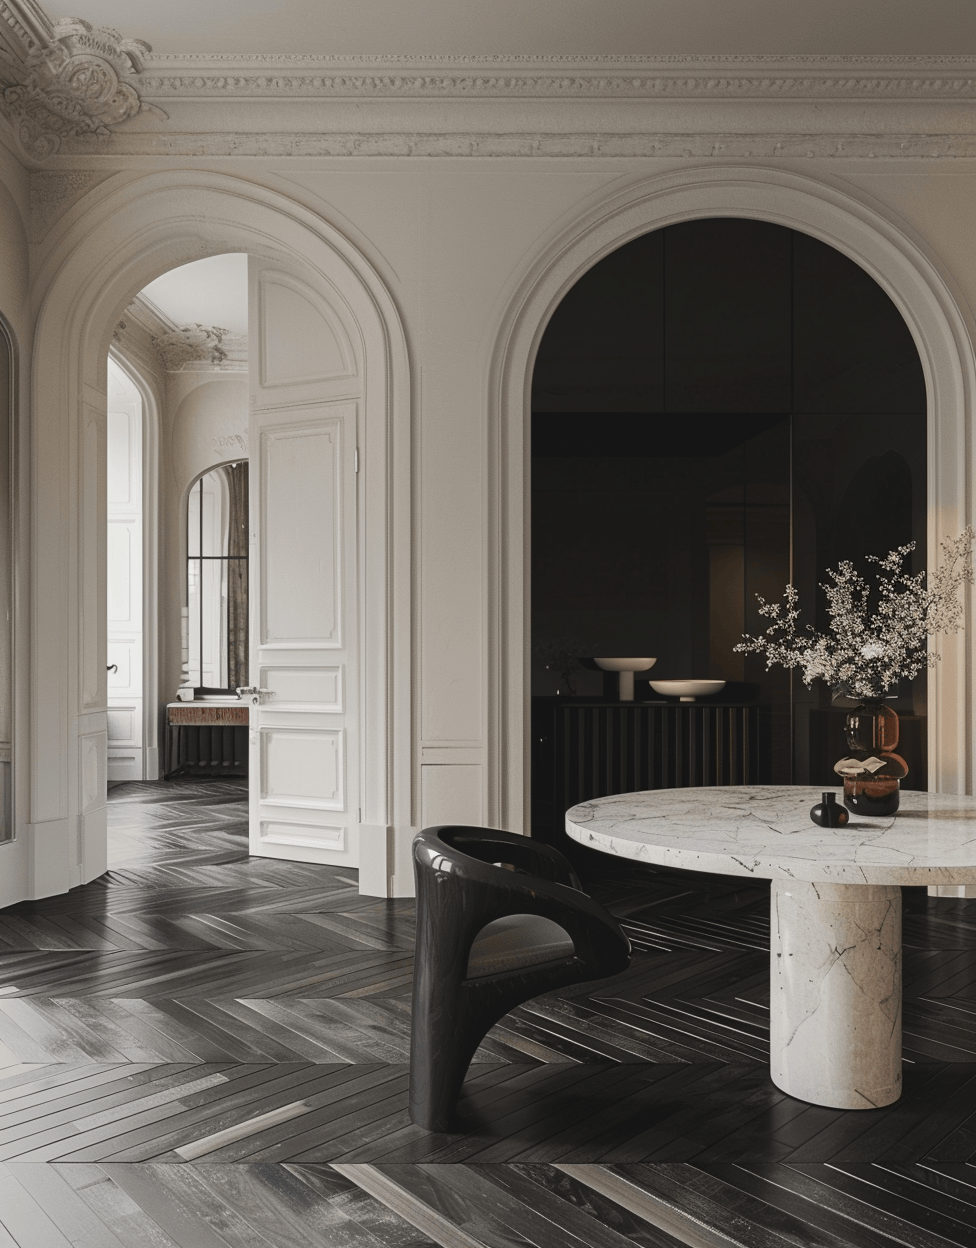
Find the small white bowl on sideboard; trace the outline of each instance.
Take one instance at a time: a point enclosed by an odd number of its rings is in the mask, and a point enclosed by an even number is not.
[[[649,683],[654,691],[665,696],[678,697],[683,702],[693,702],[699,697],[705,697],[719,693],[727,685],[725,680],[652,680]]]
[[[648,670],[656,664],[657,658],[594,658],[594,661],[602,671],[619,673],[619,700],[624,701],[634,701],[634,673]]]

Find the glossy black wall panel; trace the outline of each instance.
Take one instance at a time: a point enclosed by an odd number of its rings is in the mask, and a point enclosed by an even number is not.
[[[758,764],[761,781],[829,783],[831,762],[844,750],[841,729],[834,749],[829,690],[810,689],[778,667],[767,672],[762,657],[733,654],[738,636],[765,628],[754,595],[779,600],[792,573],[810,622],[826,627],[820,581],[842,558],[858,562],[914,539],[920,545],[911,570],[923,567],[926,533],[926,433],[924,380],[908,327],[884,291],[851,260],[816,240],[765,222],[715,219],[679,224],[625,246],[592,269],[557,309],[541,345],[533,392],[532,636],[575,640],[587,653],[656,655],[655,677],[717,677],[759,686]],[[901,715],[924,715],[925,677],[899,693]],[[552,695],[557,681],[535,658],[532,691]],[[599,672],[582,672],[578,692],[596,697],[603,692]],[[643,378],[646,408],[634,407],[634,378]],[[908,783],[924,783],[923,758]]]
[[[663,410],[663,232],[657,232],[641,237],[608,256],[580,278],[555,309],[539,348],[533,378],[533,410],[576,412],[600,411],[639,412]]]
[[[816,239],[794,232],[792,236],[793,270],[793,411],[798,414],[902,414],[926,411],[924,379],[915,345],[906,323],[886,292],[861,268],[844,255]]]
[[[664,231],[665,375],[665,411],[676,413],[737,413],[784,412],[790,410],[791,231],[748,220],[718,219],[673,226]]]

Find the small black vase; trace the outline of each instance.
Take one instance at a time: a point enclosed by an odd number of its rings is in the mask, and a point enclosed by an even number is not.
[[[834,792],[823,792],[822,801],[813,806],[810,813],[811,820],[818,826],[832,828],[842,827],[848,824],[850,817],[848,810],[837,802]]]

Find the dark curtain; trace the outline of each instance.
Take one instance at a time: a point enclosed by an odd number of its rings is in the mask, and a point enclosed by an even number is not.
[[[248,685],[248,462],[242,462],[224,467],[229,490],[228,565],[228,687],[232,689]]]

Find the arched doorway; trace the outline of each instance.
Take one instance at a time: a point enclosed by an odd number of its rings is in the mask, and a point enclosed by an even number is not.
[[[173,179],[157,173],[93,203],[65,235],[40,276],[43,298],[35,343],[35,441],[33,466],[33,594],[35,681],[30,749],[31,791],[28,827],[34,896],[58,892],[101,873],[105,867],[104,497],[105,362],[112,328],[134,294],[162,272],[204,255],[225,251],[245,251],[267,268],[297,276],[326,310],[331,308],[355,336],[364,382],[360,410],[362,474],[355,506],[370,517],[358,555],[363,585],[369,588],[372,610],[362,614],[357,639],[366,657],[358,687],[361,707],[360,804],[354,813],[363,846],[362,891],[386,894],[399,868],[388,853],[389,831],[410,822],[409,677],[409,575],[393,577],[397,560],[409,559],[410,476],[407,359],[399,317],[384,285],[356,250],[320,219],[279,195],[216,174]],[[291,394],[296,410],[314,399]]]
[[[798,586],[805,621],[827,628],[818,582],[844,559],[873,580],[866,557],[915,542],[907,570],[920,569],[926,546],[926,395],[921,365],[907,326],[885,292],[849,258],[806,233],[751,219],[709,217],[678,223],[632,240],[588,270],[557,307],[541,341],[533,374],[532,511],[533,742],[533,830],[560,839],[559,814],[578,801],[627,788],[743,782],[833,785],[833,763],[844,751],[842,724],[821,681],[807,689],[795,674],[734,650],[744,635],[765,631],[756,596],[778,602],[788,581]],[[651,681],[716,677],[726,685],[696,708],[675,704],[638,677],[636,706],[620,707],[613,677],[578,668],[574,701],[537,654],[540,648],[581,654],[657,655]],[[890,693],[902,721],[902,751],[911,759],[905,788],[927,789],[924,675]]]
[[[158,397],[137,368],[114,343],[108,360],[107,491],[107,601],[108,782],[159,777],[158,717],[157,586],[158,547],[157,480],[159,425]]]
[[[670,173],[622,192],[549,241],[509,304],[496,340],[490,413],[489,502],[492,538],[489,575],[493,643],[489,658],[492,687],[499,691],[491,729],[491,818],[503,827],[528,828],[528,679],[527,550],[529,493],[528,446],[531,376],[539,341],[556,306],[584,272],[627,241],[669,224],[711,216],[748,218],[784,225],[815,237],[851,258],[883,288],[905,320],[921,358],[928,401],[929,490],[928,563],[933,567],[941,534],[958,532],[969,520],[965,422],[975,390],[971,331],[946,281],[915,238],[887,218],[881,207],[860,201],[834,187],[778,170],[736,167]],[[930,680],[928,733],[931,788],[944,791],[965,791],[972,782],[972,750],[967,729],[974,695],[966,672],[964,639],[946,638],[942,661]]]

